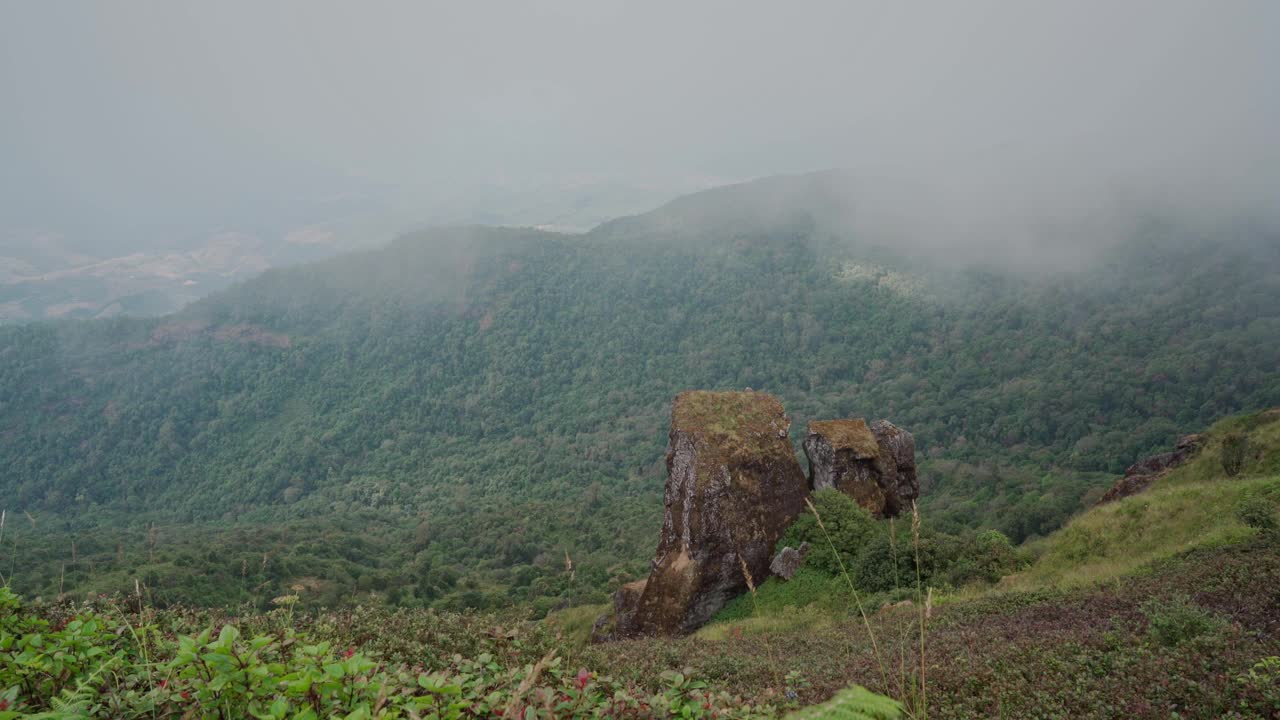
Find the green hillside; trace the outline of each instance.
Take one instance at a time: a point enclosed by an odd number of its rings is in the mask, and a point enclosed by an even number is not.
[[[874,521],[839,493],[815,496],[828,532],[802,538],[848,552],[842,567],[813,551],[792,581],[773,577],[756,590],[731,602],[712,622],[688,638],[643,640],[581,647],[585,664],[635,682],[671,667],[687,668],[719,688],[757,698],[773,697],[760,687],[785,687],[808,701],[823,699],[853,681],[902,701],[909,717],[1163,717],[1174,707],[1178,717],[1272,718],[1280,708],[1280,642],[1275,613],[1280,594],[1280,414],[1279,408],[1222,419],[1207,430],[1202,451],[1134,496],[1088,509],[1046,538],[1015,549],[993,537],[969,543],[942,535],[924,513],[919,530],[899,527],[898,546],[905,572],[898,578],[878,559],[890,523]],[[793,546],[813,523],[810,515],[797,522],[785,542]],[[574,632],[577,610],[552,616],[566,632]]]
[[[892,525],[876,521],[837,491],[816,494],[816,502],[834,545],[856,544],[850,584],[815,552],[789,584],[773,577],[707,626],[693,636],[585,644],[592,608],[583,605],[531,623],[495,614],[362,606],[316,611],[296,607],[297,594],[275,598],[270,612],[153,607],[144,595],[49,602],[29,601],[0,586],[0,701],[16,716],[46,710],[57,716],[185,717],[196,709],[238,716],[286,717],[352,713],[359,717],[466,717],[919,718],[1026,717],[1117,718],[1272,718],[1280,707],[1280,624],[1280,408],[1226,419],[1212,426],[1200,454],[1137,495],[1088,510],[1017,559],[1000,582],[955,589],[937,561],[968,556],[970,576],[992,559],[990,539],[968,544],[940,540],[927,517],[902,537],[902,553],[923,557],[927,580],[885,592],[878,583],[875,538]],[[812,529],[802,519],[791,532]]]
[[[1005,586],[1020,588],[1089,584],[1127,574],[1143,566],[1198,547],[1230,545],[1252,537],[1259,528],[1274,529],[1280,501],[1280,408],[1224,419],[1208,430],[1206,447],[1191,462],[1170,472],[1152,487],[1136,495],[1093,508],[1040,542],[1031,544],[1038,560],[1025,572],[1006,579]],[[1242,440],[1241,464],[1232,477],[1223,468],[1228,445]]]
[[[1015,271],[849,231],[836,200],[839,178],[821,175],[771,180],[689,196],[647,215],[616,221],[580,237],[511,229],[461,228],[413,233],[381,249],[266,274],[169,317],[0,327],[0,490],[9,518],[4,544],[16,590],[27,595],[124,589],[139,577],[157,602],[264,603],[297,585],[305,602],[335,604],[354,597],[459,608],[531,603],[539,609],[602,599],[609,586],[642,573],[659,525],[669,401],[679,390],[753,387],[779,395],[791,416],[794,440],[808,419],[838,416],[885,417],[914,433],[923,467],[925,511],[936,526],[956,533],[994,527],[1016,540],[1050,533],[1110,483],[1129,459],[1169,446],[1174,437],[1230,413],[1280,403],[1280,234],[1248,225],[1209,228],[1153,218],[1076,270]]]

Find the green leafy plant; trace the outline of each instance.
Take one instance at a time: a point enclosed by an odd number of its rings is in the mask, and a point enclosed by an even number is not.
[[[1186,595],[1177,594],[1166,598],[1151,599],[1139,608],[1148,621],[1148,630],[1153,639],[1165,646],[1176,646],[1203,636],[1221,627],[1224,623],[1220,618],[1196,604]]]
[[[1280,526],[1280,522],[1277,518],[1277,508],[1274,502],[1266,497],[1254,495],[1243,498],[1237,507],[1236,515],[1245,525],[1266,532],[1273,532]]]
[[[1257,694],[1260,698],[1260,706],[1252,708],[1264,712],[1268,712],[1275,716],[1280,715],[1280,657],[1274,656],[1268,656],[1254,664],[1249,670],[1237,677],[1236,681],[1243,688]]]
[[[128,614],[115,610],[103,614],[82,610],[51,619],[24,605],[10,590],[0,587],[0,718],[255,718],[265,720],[308,718],[416,718],[440,720],[501,717],[524,718],[760,718],[773,716],[771,707],[753,707],[685,673],[663,672],[654,688],[620,682],[587,670],[566,671],[554,649],[546,651],[536,663],[519,663],[532,650],[511,632],[471,626],[466,630],[497,651],[439,657],[450,640],[426,649],[433,655],[408,662],[389,661],[349,646],[345,649],[278,621],[286,608],[248,621],[267,630],[261,634],[245,634],[234,624],[207,625],[193,633],[183,632],[208,620],[203,614],[167,611],[154,614],[164,632],[131,623]],[[410,634],[402,614],[382,614],[383,631]],[[437,669],[423,669],[424,660]]]
[[[799,692],[810,685],[800,670],[793,670],[788,672],[784,679],[785,687],[784,695],[789,703],[793,705],[797,703]]]
[[[785,533],[777,545],[797,547],[804,542],[810,543],[810,551],[805,560],[805,566],[819,569],[833,576],[838,576],[844,568],[850,568],[863,547],[877,532],[877,524],[868,512],[847,495],[832,487],[815,492],[811,501],[821,517],[823,527],[819,527],[818,515],[807,513],[800,515]]]

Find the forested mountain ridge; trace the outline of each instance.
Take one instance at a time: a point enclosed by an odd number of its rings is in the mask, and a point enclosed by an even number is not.
[[[1078,270],[1019,272],[973,262],[957,269],[923,250],[842,230],[844,207],[821,175],[710,190],[579,236],[486,227],[423,231],[375,250],[265,274],[169,317],[30,325],[0,329],[0,489],[11,513],[30,512],[38,549],[25,554],[16,584],[36,593],[57,586],[65,560],[73,586],[103,587],[143,568],[176,595],[199,569],[239,578],[212,601],[261,597],[288,583],[379,591],[401,602],[493,604],[515,599],[578,597],[639,571],[661,508],[661,464],[670,398],[687,388],[767,390],[783,398],[797,434],[809,418],[883,416],[914,432],[922,455],[925,509],[934,522],[998,528],[1017,538],[1052,530],[1126,463],[1221,415],[1280,403],[1280,234],[1246,225],[1203,231],[1155,219]],[[81,538],[75,559],[50,531]],[[147,548],[147,525],[161,526],[160,549]],[[577,565],[572,587],[563,569],[566,552]]]

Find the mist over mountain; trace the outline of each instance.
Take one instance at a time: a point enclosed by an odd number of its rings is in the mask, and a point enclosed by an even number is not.
[[[1263,0],[1103,0],[951,3],[562,0],[534,3],[70,0],[0,5],[0,717],[802,718],[1272,718],[1280,700],[1280,3]]]
[[[954,8],[907,8],[872,2],[817,2],[793,9],[714,2],[697,6],[571,0],[547,6],[487,10],[393,1],[376,12],[325,2],[225,3],[198,6],[9,4],[0,10],[0,88],[9,110],[0,117],[0,238],[52,237],[95,259],[193,249],[220,233],[242,233],[274,246],[291,234],[316,225],[357,243],[378,243],[422,222],[545,225],[584,230],[607,219],[641,212],[679,194],[739,180],[834,167],[849,168],[860,179],[860,201],[879,208],[881,224],[917,226],[941,244],[998,234],[1044,233],[1124,206],[1158,201],[1189,214],[1274,215],[1280,203],[1280,107],[1275,84],[1277,10],[1272,3],[1092,2],[1025,8],[991,0]],[[1073,227],[1057,244],[1080,241]]]
[[[687,388],[767,390],[784,399],[798,433],[809,418],[883,416],[912,429],[923,457],[924,506],[935,522],[957,528],[997,528],[1017,540],[1049,532],[1101,493],[1125,463],[1222,414],[1279,403],[1280,233],[1260,223],[1196,224],[1145,212],[1115,227],[1126,229],[1067,267],[1030,269],[985,253],[939,254],[932,241],[859,229],[857,205],[847,203],[848,173],[827,172],[763,180],[701,192],[581,235],[476,226],[422,230],[380,248],[265,273],[167,317],[28,325],[0,331],[5,405],[0,461],[13,470],[2,489],[15,508],[52,521],[86,548],[154,522],[162,527],[328,527],[340,535],[372,521],[399,551],[349,557],[349,571],[314,557],[274,569],[271,582],[287,584],[317,562],[338,593],[363,574],[422,602],[468,603],[554,596],[563,591],[552,556],[569,550],[587,587],[598,587],[643,558],[643,533],[624,530],[652,525],[660,508],[663,419],[672,395]],[[52,581],[54,565],[33,552],[24,574],[34,589]],[[212,530],[233,556],[264,540]],[[182,573],[152,578],[167,593],[187,593]],[[477,601],[477,585],[496,593]]]
[[[335,198],[312,207],[301,208],[287,217],[242,220],[244,230],[202,230],[176,227],[153,237],[114,236],[110,227],[81,230],[68,235],[35,230],[0,232],[0,323],[59,318],[97,318],[118,315],[163,315],[271,267],[318,259],[354,249],[381,245],[410,227],[445,224],[477,224],[531,226],[580,233],[603,221],[663,202],[684,183],[634,184],[599,178],[582,178],[571,181],[514,186],[487,185],[457,188],[411,207],[390,193],[365,197]]]
[[[518,225],[577,232],[645,210],[682,194],[738,180],[831,167],[849,168],[851,180],[831,197],[820,221],[853,219],[857,230],[966,263],[978,256],[1030,268],[1081,264],[1098,244],[1128,236],[1147,209],[1187,222],[1274,221],[1280,202],[1280,107],[1268,69],[1279,60],[1267,31],[1280,23],[1268,2],[1209,9],[1196,2],[1069,4],[1033,11],[992,1],[961,8],[908,9],[873,2],[815,3],[797,10],[712,3],[696,9],[574,1],[539,8],[505,8],[497,25],[486,11],[397,3],[369,14],[328,3],[261,5],[235,2],[186,8],[13,5],[0,10],[0,89],[11,108],[0,119],[0,322],[168,313],[261,270],[384,243],[408,229],[441,224]],[[799,198],[769,198],[765,191],[745,209],[752,221]],[[645,38],[662,38],[663,53],[652,53]],[[1089,50],[1065,37],[1090,37]]]

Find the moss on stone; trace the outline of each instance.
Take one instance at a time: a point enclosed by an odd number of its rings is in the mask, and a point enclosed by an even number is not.
[[[836,451],[850,449],[861,459],[873,459],[879,456],[879,446],[875,436],[863,418],[818,421],[811,421],[808,425],[808,434],[822,436]]]
[[[672,432],[686,433],[699,440],[700,451],[715,449],[723,455],[722,460],[741,457],[745,454],[764,455],[778,449],[779,443],[764,442],[768,439],[785,439],[790,425],[781,402],[771,394],[749,391],[689,391],[679,394],[672,403]]]

